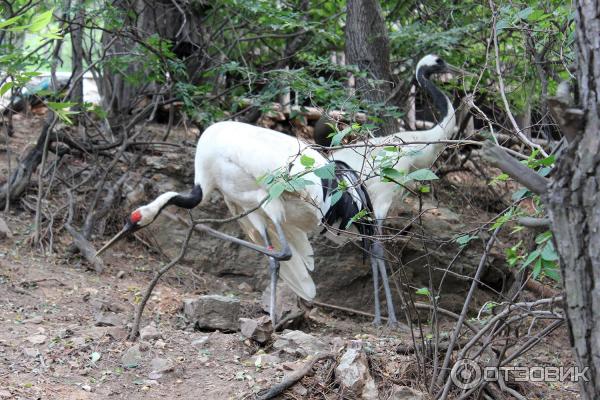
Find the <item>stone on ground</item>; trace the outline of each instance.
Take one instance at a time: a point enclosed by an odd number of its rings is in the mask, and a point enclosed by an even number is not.
[[[297,354],[304,357],[327,351],[328,349],[328,345],[316,337],[298,330],[285,330],[282,335],[280,335],[274,343],[272,347],[290,354]]]
[[[245,338],[249,338],[261,344],[266,343],[271,337],[273,331],[271,322],[269,317],[265,316],[256,319],[240,318],[240,329],[241,333]]]
[[[192,298],[184,299],[184,313],[190,322],[202,329],[209,329],[229,331],[237,331],[239,326],[240,301],[234,298],[218,295],[205,295]]]

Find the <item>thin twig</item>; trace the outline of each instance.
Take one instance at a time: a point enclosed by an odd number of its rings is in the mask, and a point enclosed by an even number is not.
[[[505,88],[500,66],[500,60],[497,31],[496,26],[496,17],[494,4],[493,0],[489,0],[490,7],[494,12],[492,19],[492,25],[493,39],[495,55],[496,73],[498,77],[498,82],[500,93],[507,115],[515,133],[523,143],[534,149],[537,149],[544,157],[548,157],[548,155],[541,146],[530,141],[522,132],[512,114],[505,92]]]
[[[444,381],[449,365],[452,352],[467,314],[471,300],[477,287],[477,282],[484,270],[488,255],[502,226],[500,226],[495,229],[487,244],[478,266],[475,276],[468,293],[459,319],[451,336],[449,343],[448,350],[445,357],[437,379],[437,384],[441,386]],[[443,400],[447,397],[450,386],[450,381],[448,381],[441,396],[441,400]]]
[[[194,224],[192,224],[188,230],[180,252],[173,260],[157,271],[154,277],[148,286],[139,304],[136,308],[134,319],[128,338],[130,341],[134,341],[138,335],[141,319],[145,306],[160,278],[171,268],[183,258],[187,250],[189,241],[194,230]]]

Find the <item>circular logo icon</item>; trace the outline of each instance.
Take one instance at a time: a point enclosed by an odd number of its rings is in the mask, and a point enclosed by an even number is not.
[[[473,360],[462,359],[455,363],[450,373],[452,382],[460,389],[468,390],[478,385],[482,377],[482,368]]]

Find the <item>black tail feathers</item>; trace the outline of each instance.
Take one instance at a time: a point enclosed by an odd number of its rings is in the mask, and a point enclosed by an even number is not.
[[[335,204],[331,205],[327,211],[323,219],[324,223],[331,226],[338,225],[339,230],[345,230],[353,225],[363,237],[362,240],[363,249],[366,253],[369,249],[370,237],[374,235],[376,231],[376,222],[374,219],[373,207],[368,193],[364,184],[361,182],[359,174],[344,162],[335,160],[335,179],[323,179],[323,189],[324,199],[335,197],[340,195],[335,193],[339,190],[339,183],[343,181],[346,183],[346,189],[342,191],[341,195]]]

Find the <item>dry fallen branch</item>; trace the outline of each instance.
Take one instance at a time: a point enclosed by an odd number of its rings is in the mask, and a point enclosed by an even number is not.
[[[281,394],[305,376],[310,373],[314,365],[321,360],[332,359],[335,357],[333,353],[324,353],[316,356],[308,361],[300,368],[289,375],[281,382],[273,386],[261,394],[257,396],[257,400],[266,400],[271,399]]]
[[[65,228],[73,238],[73,243],[89,263],[94,266],[95,271],[99,274],[103,272],[104,268],[103,260],[96,256],[96,250],[88,240],[71,225],[74,212],[74,201],[72,192],[68,190],[69,204],[68,219],[64,226]]]

